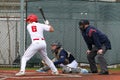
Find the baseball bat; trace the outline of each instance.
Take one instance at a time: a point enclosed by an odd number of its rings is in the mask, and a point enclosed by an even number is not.
[[[46,20],[46,19],[42,8],[40,6],[39,10],[44,20],[45,22]]]

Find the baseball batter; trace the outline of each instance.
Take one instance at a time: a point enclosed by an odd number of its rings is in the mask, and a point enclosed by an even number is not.
[[[54,31],[54,28],[50,25],[49,24],[48,20],[45,21],[45,24],[42,24],[38,22],[38,18],[35,14],[31,14],[27,17],[26,22],[28,23],[27,28],[28,31],[30,35],[32,43],[30,45],[27,49],[22,57],[21,62],[21,68],[19,72],[15,74],[17,75],[16,76],[26,75],[25,74],[25,69],[27,61],[34,55],[37,53],[35,52],[39,52],[41,57],[46,63],[50,68],[52,70],[52,74],[59,74],[57,69],[54,65],[52,61],[48,58],[46,48],[46,44],[45,39],[43,33],[43,31],[47,31],[52,32]]]

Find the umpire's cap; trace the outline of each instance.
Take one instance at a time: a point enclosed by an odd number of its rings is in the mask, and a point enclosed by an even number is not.
[[[79,23],[79,26],[84,25],[89,25],[90,24],[88,20],[84,19],[81,19]]]

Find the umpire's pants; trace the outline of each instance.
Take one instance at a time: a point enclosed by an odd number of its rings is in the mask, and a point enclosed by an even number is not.
[[[90,54],[87,55],[87,58],[89,62],[90,66],[90,70],[93,72],[97,72],[98,71],[97,68],[95,60],[95,56],[96,57],[100,66],[101,71],[103,72],[108,71],[107,67],[107,63],[104,57],[105,52],[107,51],[105,46],[103,44],[102,48],[103,50],[103,54],[97,54],[98,49],[96,48],[98,47],[93,47]]]

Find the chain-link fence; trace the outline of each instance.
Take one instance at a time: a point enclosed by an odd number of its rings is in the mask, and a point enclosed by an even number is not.
[[[0,62],[1,66],[3,64],[7,64],[11,65],[16,58],[17,56],[18,58],[19,52],[19,34],[20,30],[19,32],[20,26],[20,1],[18,0],[0,0]]]
[[[119,39],[120,39],[119,35],[120,15],[120,11],[119,9],[120,5],[119,0],[116,0],[116,2],[112,1],[111,2],[98,0],[26,0],[26,6],[25,10],[27,11],[27,14],[32,13],[36,13],[39,17],[39,21],[43,23],[43,19],[38,9],[40,7],[42,7],[46,17],[54,27],[55,28],[55,32],[51,34],[45,32],[45,36],[48,47],[47,52],[48,50],[48,57],[52,57],[50,50],[50,43],[54,41],[58,40],[62,43],[64,48],[71,52],[74,55],[78,62],[83,62],[87,63],[87,61],[85,51],[87,49],[84,41],[80,33],[78,28],[78,24],[79,20],[84,18],[90,20],[91,24],[102,30],[105,34],[107,34],[111,41],[112,45],[112,50],[107,52],[108,53],[104,56],[107,58],[108,64],[115,64],[120,62],[119,47]],[[20,40],[20,5],[21,5],[19,0],[1,0],[0,3],[0,26],[1,24],[0,31],[0,37],[1,35],[0,42],[0,64],[13,64],[13,62],[18,56],[19,58],[19,54],[23,54],[24,53],[19,53],[19,48],[20,48],[19,44]],[[33,63],[39,62],[39,58],[40,57],[36,56],[29,61]],[[26,34],[26,42],[26,47],[30,44],[30,40],[28,34]]]
[[[120,9],[119,11],[120,4],[118,0],[78,0],[40,0],[42,1],[36,0],[31,0],[27,1],[27,14],[32,13],[34,13],[38,15],[39,17],[39,21],[42,22],[43,22],[42,16],[41,15],[38,9],[40,7],[42,7],[44,11],[46,17],[54,27],[56,31],[54,33],[50,34],[49,33],[45,34],[46,39],[48,46],[48,54],[50,57],[52,56],[50,50],[50,43],[55,40],[59,40],[63,45],[63,47],[69,51],[71,51],[73,55],[74,55],[78,62],[83,62],[87,63],[86,55],[85,52],[87,48],[86,49],[86,45],[79,31],[78,27],[78,23],[80,19],[89,19],[91,23],[91,25],[93,25],[100,29],[101,30],[106,34],[107,34],[110,39],[112,46],[112,50],[107,52],[105,55],[106,59],[107,57],[108,64],[113,64],[120,63],[120,58],[119,51],[120,53],[119,47],[119,43],[120,35],[119,37],[120,13]],[[29,39],[26,41],[29,42]],[[29,43],[28,42],[27,44],[28,45]]]

